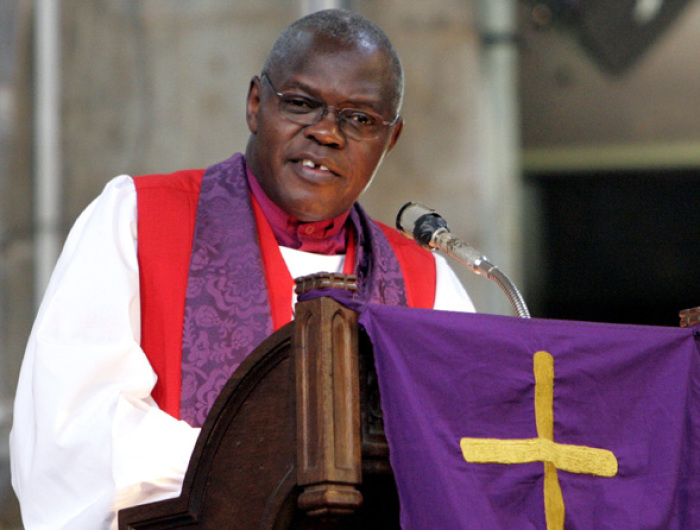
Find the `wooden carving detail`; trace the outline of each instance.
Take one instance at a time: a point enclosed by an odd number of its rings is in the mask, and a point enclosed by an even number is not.
[[[297,483],[302,489],[298,499],[298,507],[311,516],[337,516],[354,512],[362,504],[362,496],[358,489],[362,481],[362,472],[357,335],[357,314],[329,298],[320,298],[297,305],[295,334],[297,437]],[[302,280],[298,282],[303,291],[304,285],[317,285],[316,281]],[[338,279],[335,275],[328,275],[332,281]],[[321,277],[318,281],[325,282],[329,277]]]

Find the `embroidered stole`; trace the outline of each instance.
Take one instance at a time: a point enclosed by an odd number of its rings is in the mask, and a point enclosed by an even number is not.
[[[259,245],[255,218],[246,181],[243,155],[235,155],[228,160],[208,168],[202,178],[190,264],[184,319],[182,361],[181,418],[192,425],[202,425],[214,401],[233,372],[249,353],[274,330],[264,264]],[[401,269],[391,247],[381,231],[359,207],[354,207],[350,215],[357,238],[356,270],[360,300],[406,306],[406,296]]]

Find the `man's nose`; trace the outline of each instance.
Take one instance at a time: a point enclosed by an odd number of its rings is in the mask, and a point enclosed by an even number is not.
[[[304,132],[307,137],[311,137],[321,144],[339,148],[346,146],[347,141],[346,137],[340,127],[340,117],[338,109],[329,106],[324,109],[324,112],[319,121],[314,124],[305,127]]]

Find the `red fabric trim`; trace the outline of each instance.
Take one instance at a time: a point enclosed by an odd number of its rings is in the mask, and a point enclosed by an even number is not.
[[[343,270],[343,274],[354,274],[355,270],[354,266],[356,253],[354,228],[349,228],[347,231],[346,255]]]
[[[140,272],[141,324],[141,344],[158,378],[152,396],[161,409],[179,419],[180,408],[182,345],[185,299],[200,186],[204,170],[187,170],[167,175],[148,175],[134,178],[137,194],[138,222],[138,257]]]
[[[436,269],[435,260],[429,251],[421,248],[413,241],[408,239],[396,230],[382,223],[377,222],[384,233],[396,254],[403,273],[406,290],[407,302],[410,307],[431,309],[434,307],[436,286]]]
[[[291,321],[292,317],[292,292],[294,288],[294,281],[282,256],[278,244],[271,227],[264,215],[255,197],[251,193],[251,200],[258,230],[258,235],[268,288],[268,295],[270,303],[273,325],[275,331]]]

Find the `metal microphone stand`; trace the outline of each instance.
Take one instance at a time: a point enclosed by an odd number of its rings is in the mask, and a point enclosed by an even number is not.
[[[475,249],[453,235],[450,231],[444,219],[433,210],[418,203],[410,202],[402,207],[397,217],[397,227],[403,232],[411,237],[421,246],[428,249],[437,249],[442,251],[477,274],[482,275],[494,282],[503,290],[518,317],[525,318],[530,318],[529,311],[522,295],[513,282],[495,265]]]

